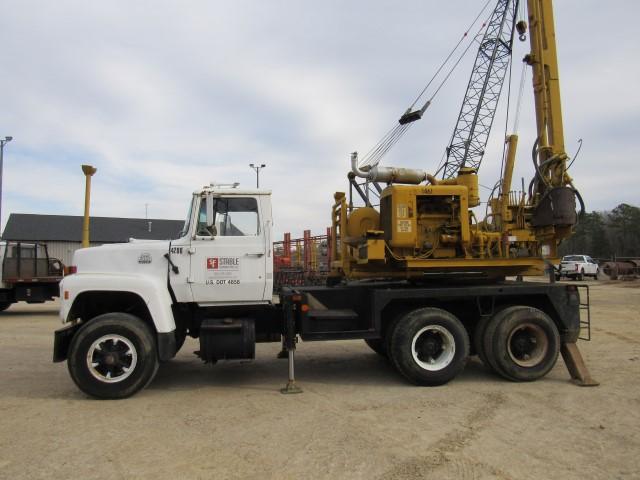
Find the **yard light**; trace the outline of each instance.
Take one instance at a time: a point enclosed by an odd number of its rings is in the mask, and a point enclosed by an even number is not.
[[[82,235],[82,247],[84,248],[89,247],[89,217],[90,197],[91,181],[91,177],[96,173],[97,169],[92,166],[88,165],[82,165],[82,170],[86,178],[85,195],[85,202],[84,215]]]
[[[256,188],[259,188],[259,175],[260,169],[265,168],[266,166],[266,164],[262,164],[258,166],[259,165],[249,164],[249,167],[255,170],[256,174]]]
[[[5,138],[0,140],[0,232],[1,230],[1,216],[2,210],[1,212],[2,200],[2,183],[3,161],[3,152],[5,144],[13,140],[13,136],[5,136]]]

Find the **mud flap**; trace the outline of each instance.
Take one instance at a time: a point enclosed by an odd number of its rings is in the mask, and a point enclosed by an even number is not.
[[[61,362],[66,360],[68,356],[68,352],[71,341],[73,337],[80,327],[80,324],[73,324],[65,327],[54,332],[53,362]]]

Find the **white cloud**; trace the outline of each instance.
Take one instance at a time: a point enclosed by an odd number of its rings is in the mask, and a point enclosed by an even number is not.
[[[145,203],[149,203],[151,217],[182,218],[191,191],[211,181],[239,181],[252,186],[256,178],[248,163],[267,163],[261,174],[262,185],[272,189],[277,231],[299,235],[305,227],[321,233],[328,224],[333,191],[347,189],[348,152],[357,149],[364,153],[392,125],[459,37],[479,6],[475,1],[445,2],[298,2],[281,0],[272,2],[102,2],[14,2],[0,17],[3,70],[0,80],[0,135],[13,135],[16,139],[5,150],[3,221],[10,212],[81,214],[84,182],[78,165],[90,162],[98,167],[91,201],[96,215],[143,216]],[[591,209],[610,208],[621,202],[640,204],[634,176],[639,99],[633,81],[639,72],[635,57],[640,43],[631,30],[618,27],[621,13],[630,18],[640,9],[634,2],[622,1],[603,9],[598,1],[555,2],[567,147],[571,152],[581,136],[585,146],[572,172]],[[385,161],[392,165],[435,169],[451,134],[470,68],[465,64],[422,119]],[[520,149],[515,179],[531,176],[529,151],[534,137],[529,82],[522,113]],[[481,172],[480,183],[492,186],[499,172],[503,119],[497,119]],[[615,189],[597,187],[604,181]]]

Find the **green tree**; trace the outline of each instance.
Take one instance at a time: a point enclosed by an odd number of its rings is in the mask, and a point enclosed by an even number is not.
[[[607,234],[605,222],[605,215],[595,211],[590,214],[591,216],[590,223],[591,221],[590,244],[590,256],[603,259],[611,257],[611,248]]]
[[[585,254],[599,258],[608,258],[611,254],[609,241],[607,235],[604,214],[594,211],[590,213],[586,213],[580,217],[577,225],[576,225],[574,234],[560,246],[560,251],[561,255],[574,254]]]
[[[610,212],[608,220],[611,233],[611,238],[616,256],[636,256],[640,255],[640,208],[623,203],[616,207]]]

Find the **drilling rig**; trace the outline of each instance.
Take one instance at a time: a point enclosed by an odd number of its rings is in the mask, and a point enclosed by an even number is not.
[[[395,128],[374,150],[374,161],[359,163],[357,152],[351,155],[350,184],[364,200],[364,206],[354,208],[352,199],[342,192],[335,193],[332,214],[331,282],[345,279],[398,278],[415,280],[446,276],[470,278],[502,279],[506,276],[543,275],[557,259],[559,242],[571,235],[577,221],[576,198],[584,204],[567,171],[568,156],[565,150],[552,0],[527,0],[528,20],[516,19],[521,0],[499,0],[485,26],[477,56],[440,178],[423,170],[380,166],[379,160],[412,122],[420,119],[431,103],[431,98],[419,109],[408,108]],[[528,34],[531,50],[522,60],[532,72],[537,134],[532,151],[534,174],[527,191],[512,191],[512,182],[518,139],[516,134],[506,135],[501,177],[487,203],[485,219],[478,219],[473,209],[480,205],[478,171],[493,122],[504,80],[512,55],[515,34],[524,41]],[[378,193],[378,206],[371,201],[369,192]],[[358,184],[357,179],[365,179],[365,188]]]

